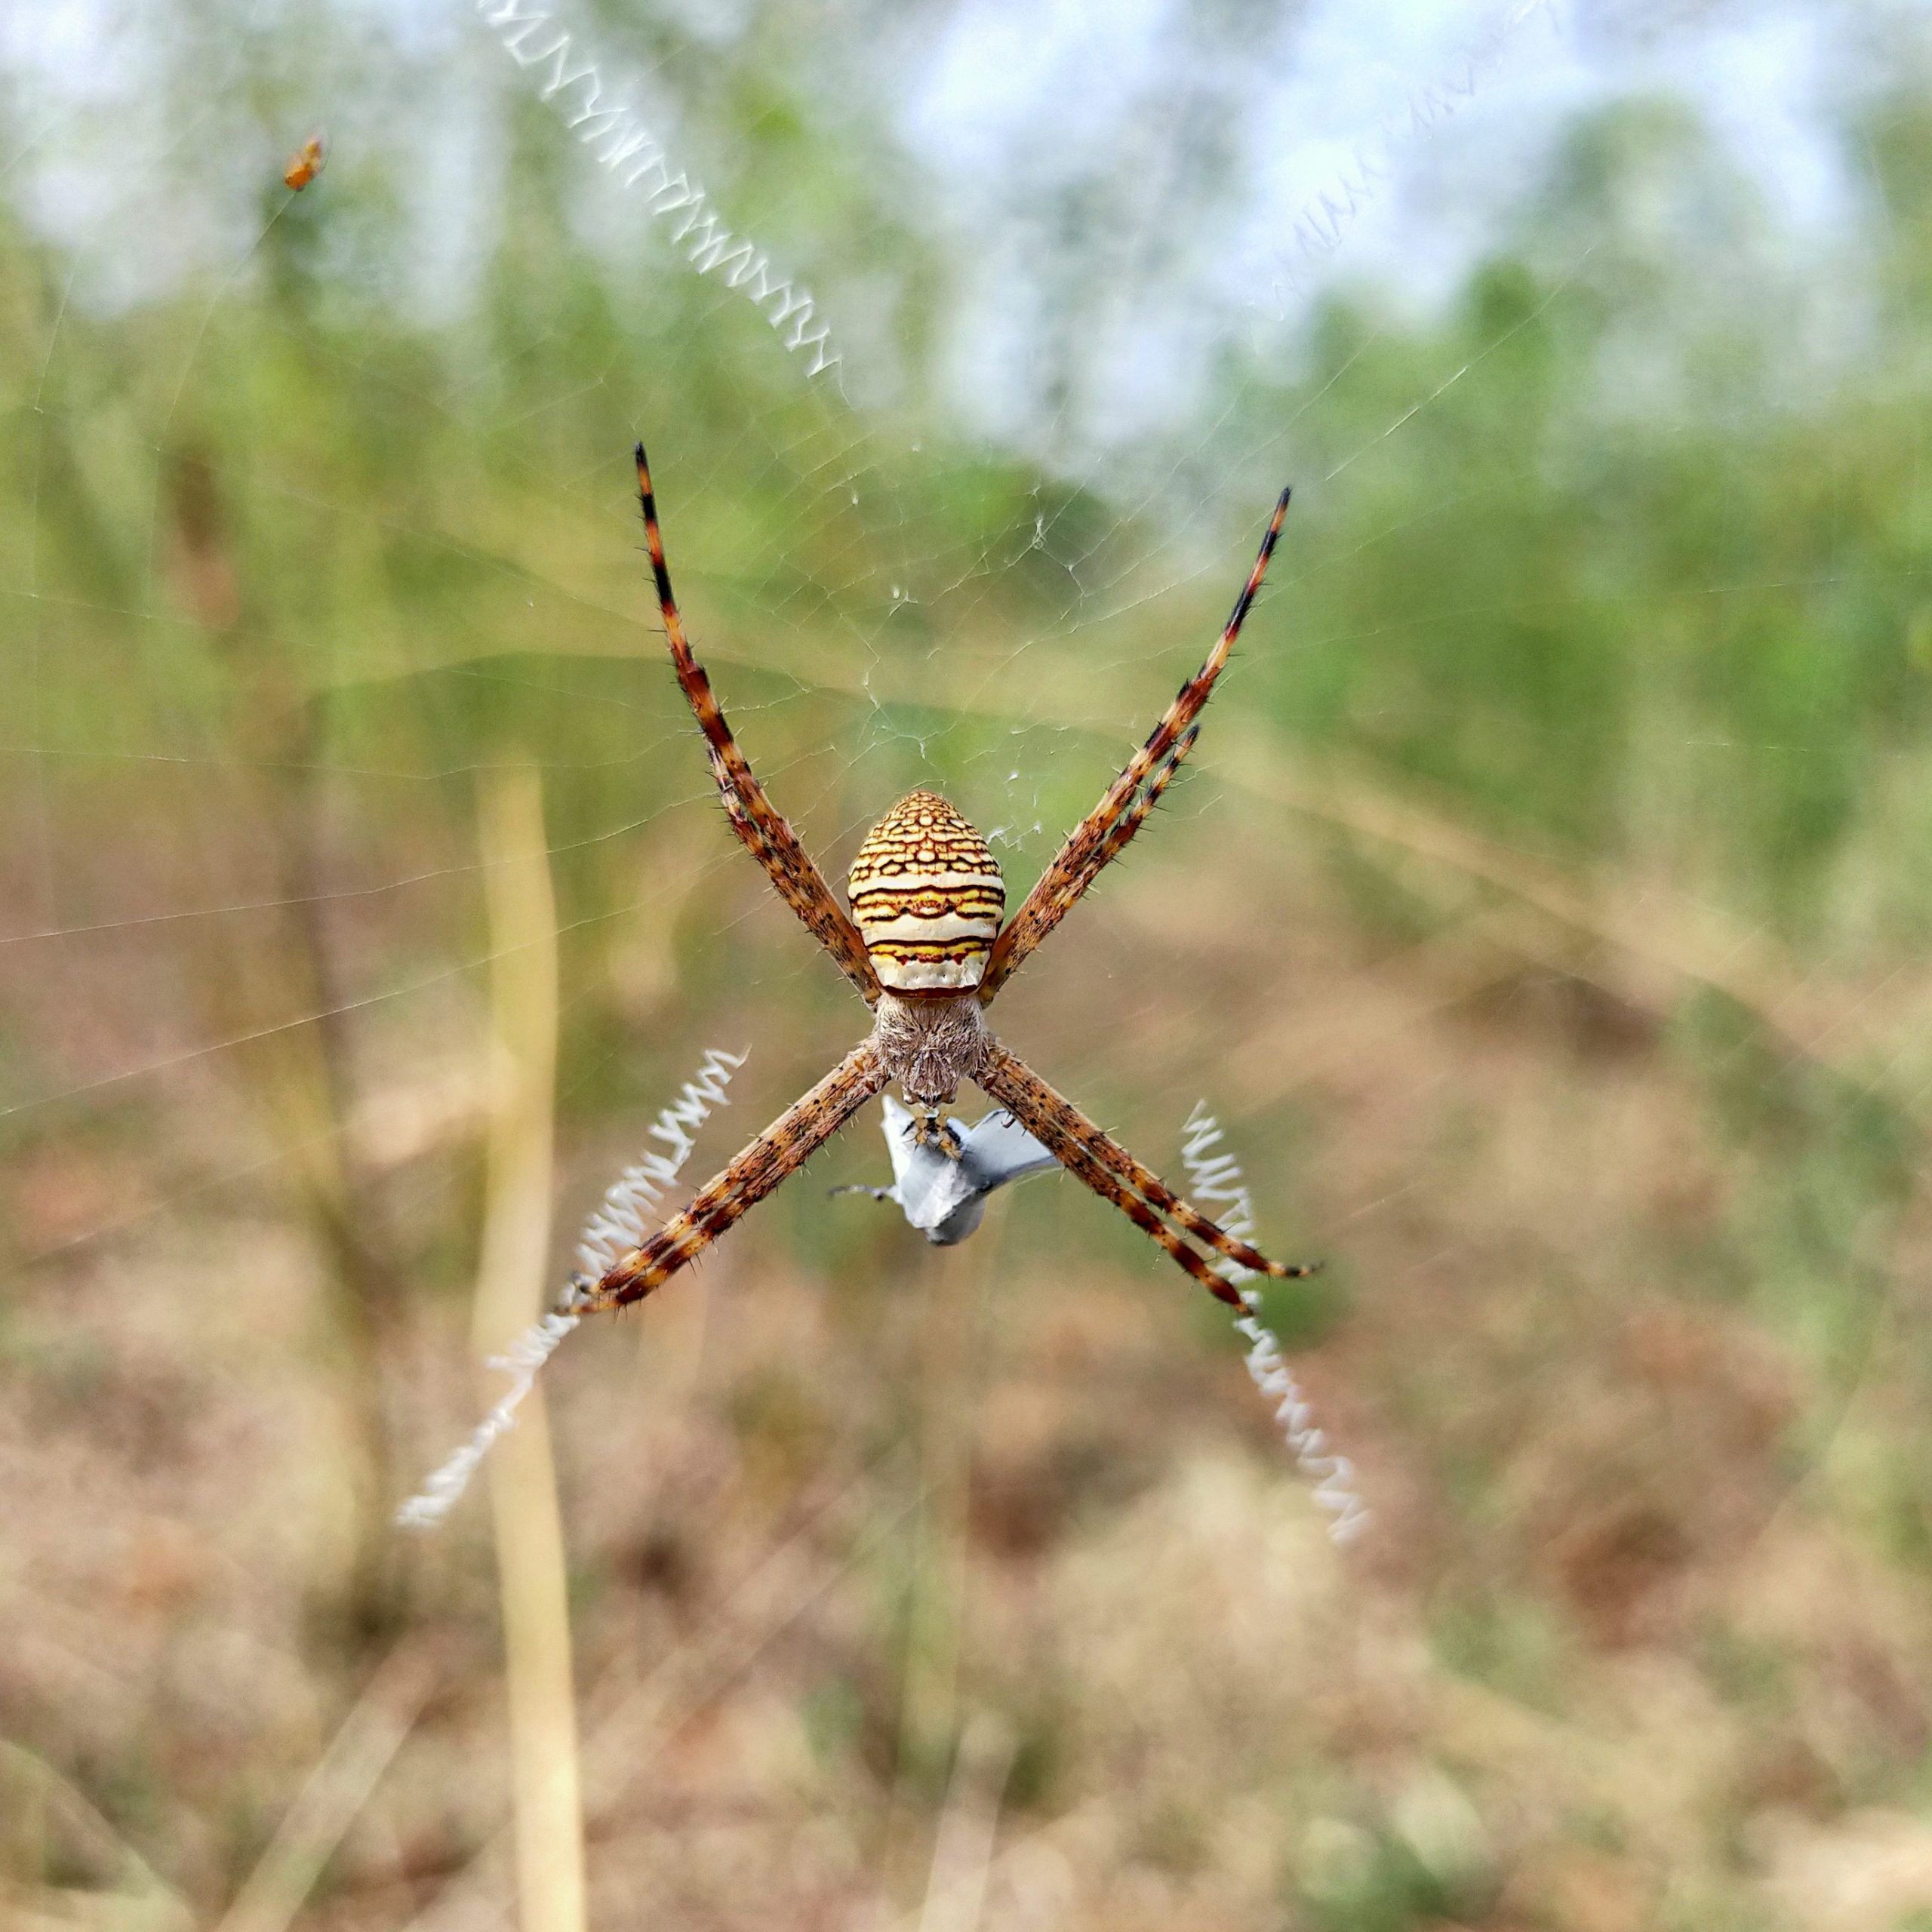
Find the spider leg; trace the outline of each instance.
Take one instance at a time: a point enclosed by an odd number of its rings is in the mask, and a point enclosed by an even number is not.
[[[1152,774],[1143,791],[1109,832],[1102,849],[1096,872],[1111,863],[1134,838],[1151,813],[1198,737],[1200,728],[1198,724],[1190,728]]]
[[[635,452],[640,498],[650,558],[674,668],[709,748],[712,771],[734,829],[783,899],[869,1001],[877,1001],[881,990],[862,936],[789,823],[774,808],[728,726],[706,673],[690,649],[669,576],[645,452],[641,442]]]
[[[1084,1150],[1078,1143],[1066,1138],[1041,1118],[1027,1118],[1015,1114],[1069,1171],[1102,1198],[1114,1204],[1217,1298],[1244,1311],[1247,1306],[1234,1286],[1215,1272],[1197,1251],[1186,1244],[1140,1199]]]
[[[978,992],[986,1002],[1050,933],[1136,833],[1195,740],[1195,724],[1230,654],[1269,565],[1288,506],[1291,492],[1284,488],[1275,507],[1251,574],[1215,645],[1200,669],[1183,684],[1163,717],[1091,813],[1075,829],[1025,901],[995,941]]]
[[[1215,1252],[1246,1269],[1277,1278],[1297,1278],[1313,1272],[1318,1264],[1281,1265],[1224,1230],[1187,1203],[1008,1051],[995,1044],[974,1079],[1088,1187],[1118,1207],[1217,1297],[1236,1306],[1246,1306],[1239,1292],[1157,1217],[1163,1214]]]
[[[589,1312],[618,1307],[643,1297],[692,1260],[749,1210],[801,1167],[860,1106],[886,1086],[889,1075],[869,1041],[860,1045],[742,1150],[722,1171],[700,1189],[688,1207],[594,1283],[576,1282],[565,1305],[566,1312]]]
[[[1016,1057],[996,1048],[1008,1064],[1004,1070],[1011,1085],[1027,1089],[1035,1106],[1043,1110],[1060,1109],[1069,1128],[1081,1133],[1088,1151],[1155,1208],[1220,1254],[1244,1268],[1280,1278],[1300,1278],[1318,1271],[1320,1263],[1280,1264],[1271,1261],[1250,1244],[1228,1233],[1171,1189],[1121,1145],[1089,1120]]]

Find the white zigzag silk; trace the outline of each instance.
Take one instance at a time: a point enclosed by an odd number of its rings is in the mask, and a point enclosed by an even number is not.
[[[1274,1415],[1299,1469],[1314,1482],[1315,1501],[1332,1514],[1327,1534],[1339,1546],[1352,1542],[1367,1527],[1371,1515],[1355,1485],[1355,1471],[1350,1460],[1334,1450],[1314,1417],[1272,1334],[1260,1322],[1256,1302],[1243,1291],[1245,1312],[1235,1324],[1251,1344],[1245,1360],[1251,1377],[1263,1395],[1276,1404]],[[1198,1203],[1222,1206],[1220,1223],[1227,1232],[1244,1240],[1252,1239],[1256,1225],[1252,1198],[1232,1155],[1213,1152],[1226,1137],[1200,1101],[1183,1125],[1183,1160],[1190,1179],[1189,1193]],[[1211,1264],[1238,1291],[1255,1277],[1253,1271],[1221,1257]]]
[[[721,272],[726,287],[741,292],[776,331],[791,325],[783,344],[788,351],[812,349],[808,378],[835,366],[841,358],[829,347],[829,329],[823,322],[812,331],[817,303],[808,291],[777,275],[768,257],[750,242],[724,229],[703,188],[673,168],[667,152],[625,98],[607,100],[600,64],[571,32],[555,26],[552,12],[519,0],[477,0],[477,11],[517,65],[546,76],[537,98],[556,103],[565,128],[628,188],[641,186],[653,216],[680,216],[669,238],[699,276]]]
[[[658,1217],[662,1189],[676,1181],[695,1144],[692,1136],[715,1107],[725,1104],[725,1088],[747,1057],[713,1048],[706,1053],[694,1077],[658,1115],[649,1133],[666,1143],[666,1154],[648,1154],[626,1169],[606,1194],[585,1231],[576,1257],[585,1272],[601,1275],[623,1254],[643,1243]],[[461,1497],[493,1444],[515,1424],[516,1411],[531,1392],[537,1375],[582,1318],[574,1313],[553,1311],[521,1334],[503,1355],[491,1358],[486,1366],[512,1377],[509,1387],[462,1444],[427,1478],[421,1490],[400,1507],[395,1519],[400,1526],[422,1531],[439,1527]]]

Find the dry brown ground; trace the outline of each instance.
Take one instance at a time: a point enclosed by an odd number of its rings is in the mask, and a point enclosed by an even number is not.
[[[1932,1829],[1919,1810],[1932,1699],[1932,1623],[1922,1574],[1873,1527],[1871,1472],[1921,1457],[1917,1303],[1903,1291],[1870,1315],[1871,1354],[1835,1377],[1778,1323],[1701,1285],[1752,1182],[1656,1015],[1483,937],[1371,940],[1315,866],[1281,864],[1256,900],[1297,909],[1266,931],[1204,894],[1180,933],[1162,896],[1186,875],[1150,862],[1114,883],[1001,1009],[1008,1037],[1164,1169],[1197,1094],[1229,1117],[1272,1246],[1325,1252],[1345,1314],[1290,1351],[1324,1422],[1355,1457],[1376,1524],[1354,1550],[1335,1551],[1211,1308],[1068,1180],[1029,1183],[963,1250],[931,1254],[884,1210],[795,1189],[642,1315],[575,1337],[546,1378],[568,1528],[595,1924],[942,1928],[1805,1927],[1891,1932],[1932,1914]],[[55,1252],[14,1276],[0,1408],[0,1847],[14,1923],[214,1924],[300,1792],[343,1804],[301,1922],[338,1928],[482,1926],[513,1917],[496,1586],[480,1497],[411,1557],[413,1606],[398,1627],[358,1646],[331,1621],[350,1534],[343,1361],[327,1327],[321,1257],[263,1155],[269,1128],[219,1062],[185,1069],[132,1123],[27,1143],[5,1183],[16,1252]],[[462,1228],[475,1209],[462,1056],[475,1018],[452,986],[382,1037],[379,1118],[428,1121],[394,1195],[421,1227]],[[476,1413],[460,1297],[415,1301],[391,1344],[390,1395],[414,1468],[434,1462]],[[82,1009],[159,1016],[180,987],[137,995],[110,960],[88,988],[15,986],[16,1022],[72,1072],[128,1053],[125,1034],[93,1042]],[[764,1038],[699,1164],[801,1083],[834,1042]],[[616,1130],[567,1154],[573,1210],[623,1148]],[[883,1166],[870,1122],[813,1171],[827,1185]],[[1894,1257],[1900,1279],[1922,1278],[1923,1235],[1908,1215]],[[58,1246],[125,1216],[120,1236]]]

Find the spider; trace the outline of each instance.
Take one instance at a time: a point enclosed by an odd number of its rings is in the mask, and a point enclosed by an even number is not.
[[[1198,720],[1267,569],[1291,498],[1284,488],[1273,509],[1254,567],[1216,645],[1094,810],[1075,829],[1014,918],[1002,926],[1005,893],[1000,869],[985,842],[956,808],[931,791],[915,791],[892,807],[863,841],[849,875],[849,915],[786,820],[774,808],[731,731],[707,677],[688,643],[666,565],[646,455],[641,443],[634,453],[648,548],[675,674],[707,743],[711,768],[732,827],[775,888],[874,1010],[872,1034],[754,1140],[679,1213],[597,1278],[574,1275],[563,1304],[571,1312],[614,1309],[641,1299],[697,1257],[741,1216],[792,1174],[865,1103],[897,1079],[913,1112],[915,1140],[958,1158],[962,1149],[940,1112],[964,1079],[977,1084],[1083,1183],[1116,1207],[1220,1300],[1244,1309],[1242,1295],[1198,1250],[1272,1277],[1301,1277],[1313,1267],[1277,1264],[1201,1214],[995,1039],[984,1020],[985,1007],[1143,826],[1198,735]]]

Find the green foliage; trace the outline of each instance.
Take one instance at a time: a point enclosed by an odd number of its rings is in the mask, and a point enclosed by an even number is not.
[[[679,720],[652,655],[624,526],[624,443],[635,426],[657,444],[686,599],[728,661],[744,638],[771,672],[826,688],[830,708],[786,707],[795,740],[838,731],[860,693],[891,706],[913,676],[875,681],[868,638],[892,669],[1001,638],[1051,638],[1096,583],[1131,582],[1155,529],[1088,493],[925,431],[918,450],[873,433],[854,501],[823,491],[823,464],[855,431],[833,389],[805,384],[749,304],[728,302],[654,246],[616,268],[573,232],[580,157],[539,103],[512,112],[493,248],[474,288],[433,319],[397,300],[387,263],[408,244],[393,165],[344,164],[269,223],[252,261],[217,293],[186,287],[111,316],[62,306],[63,263],[14,234],[0,318],[17,429],[5,475],[8,583],[37,593],[45,744],[222,741],[266,681],[275,703],[320,706],[331,759],[381,755],[442,774],[515,742],[560,773],[560,843],[600,824],[620,779],[645,814],[702,777],[676,758],[621,765],[623,745],[673,743]],[[1900,943],[1932,925],[1932,872],[1916,811],[1929,704],[1918,561],[1932,515],[1915,425],[1927,373],[1909,351],[1914,315],[1887,311],[1875,352],[1795,389],[1774,306],[1708,300],[1699,242],[1749,267],[1749,201],[1680,113],[1638,106],[1580,128],[1509,249],[1480,266],[1439,324],[1396,325],[1361,294],[1330,303],[1307,332],[1302,374],[1284,383],[1280,356],[1227,377],[1229,420],[1291,426],[1282,468],[1300,481],[1341,470],[1347,485],[1305,487],[1283,557],[1287,644],[1243,665],[1244,688],[1282,737],[1347,753],[1545,851],[1675,875],[1815,943],[1843,920],[1847,871],[1882,857],[1904,888],[1860,909],[1861,942]],[[1865,109],[1895,211],[1878,279],[1909,285],[1924,241],[1905,192],[1932,149],[1921,118],[1882,103]],[[941,762],[976,763],[989,741],[949,712],[942,677],[931,718],[891,715]],[[798,156],[797,111],[740,80],[720,107]],[[235,585],[229,648],[192,609],[195,545]],[[1669,341],[1677,367],[1631,371],[1629,343]],[[752,665],[732,666],[750,735],[761,699]],[[1050,796],[1056,813],[1088,788],[1073,771]],[[94,672],[105,649],[134,673],[105,686]]]

